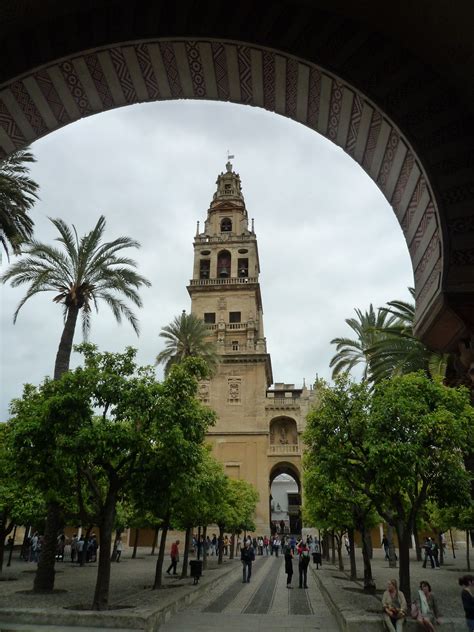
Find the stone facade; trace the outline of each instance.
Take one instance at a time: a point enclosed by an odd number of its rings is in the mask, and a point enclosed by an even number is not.
[[[209,208],[202,233],[198,227],[194,242],[193,276],[187,288],[192,301],[191,312],[208,324],[209,334],[216,342],[219,358],[218,370],[212,379],[200,385],[200,398],[217,412],[217,423],[208,434],[207,440],[212,445],[214,454],[223,464],[228,476],[244,479],[253,484],[260,493],[256,516],[256,533],[269,533],[270,519],[270,485],[280,473],[287,473],[294,477],[301,491],[301,464],[302,448],[301,437],[307,413],[315,398],[313,390],[305,387],[297,389],[293,384],[273,383],[271,359],[267,351],[263,322],[263,311],[259,279],[260,267],[256,234],[249,222],[239,176],[228,161],[226,171],[217,176],[217,189]]]

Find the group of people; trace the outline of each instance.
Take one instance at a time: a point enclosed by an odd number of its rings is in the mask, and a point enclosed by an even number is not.
[[[435,632],[440,621],[440,613],[437,601],[428,581],[420,581],[418,592],[412,603],[410,615],[417,621],[419,629],[428,632]],[[392,579],[388,583],[382,599],[384,624],[389,632],[402,632],[408,609],[405,595],[400,591],[396,580]],[[474,632],[474,575],[465,575],[459,579],[459,584],[462,588],[461,594],[462,602],[465,613],[467,628],[469,632]]]
[[[56,550],[56,561],[62,562],[68,561],[82,565],[86,563],[97,561],[97,551],[99,546],[96,535],[92,534],[87,540],[82,534],[80,537],[76,534],[71,538],[67,538],[63,532],[57,537]],[[26,538],[24,544],[22,552],[22,558],[26,561],[38,563],[44,540],[44,536],[36,530],[32,535]]]
[[[293,536],[280,536],[276,533],[270,541],[268,538],[245,538],[243,546],[240,551],[243,570],[243,583],[249,583],[252,572],[252,564],[255,559],[256,549],[260,555],[264,555],[275,554],[278,558],[280,549],[282,550],[284,556],[285,566],[285,572],[287,576],[287,588],[292,589],[292,579],[294,571],[293,566],[293,560],[298,558],[299,584],[299,588],[307,589],[307,572],[312,555],[318,569],[321,562],[321,555],[320,542],[309,535],[306,540],[302,538],[298,540]],[[259,544],[260,540],[264,541],[262,545]]]

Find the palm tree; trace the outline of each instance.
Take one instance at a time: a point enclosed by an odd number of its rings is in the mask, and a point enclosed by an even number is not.
[[[336,338],[331,340],[331,344],[336,344],[336,352],[330,362],[330,367],[333,368],[332,378],[343,372],[349,371],[359,364],[364,364],[363,377],[364,381],[368,379],[371,366],[371,356],[370,351],[378,339],[383,336],[383,328],[390,325],[396,318],[379,308],[376,313],[371,303],[369,309],[364,313],[359,309],[354,309],[358,318],[351,318],[344,320],[355,333],[357,337],[356,339],[346,338]]]
[[[211,371],[215,369],[218,359],[215,343],[209,340],[209,329],[203,321],[192,314],[187,315],[184,309],[182,314],[174,318],[171,324],[162,328],[159,336],[165,339],[166,348],[157,355],[156,360],[156,364],[165,364],[165,375],[168,374],[173,365],[180,362],[187,357],[192,356],[196,356],[200,357],[206,361]]]
[[[426,347],[413,333],[415,318],[415,304],[399,300],[387,302],[388,307],[379,309],[395,319],[391,322],[379,328],[380,336],[369,351],[371,358],[371,366],[372,380],[376,383],[388,377],[422,370],[432,378],[443,378],[446,370],[448,356],[433,352]],[[409,287],[410,295],[415,298],[414,289]]]
[[[122,297],[141,307],[142,302],[137,290],[143,285],[150,286],[150,282],[135,271],[136,261],[116,254],[125,248],[139,248],[139,243],[128,237],[119,237],[111,242],[101,243],[106,222],[102,215],[93,230],[79,239],[75,227],[70,228],[62,219],[51,219],[60,235],[57,239],[63,248],[58,248],[35,241],[29,242],[24,250],[25,257],[11,266],[0,278],[3,283],[10,281],[13,287],[29,284],[26,294],[20,302],[14,314],[15,323],[19,312],[28,299],[41,292],[55,292],[53,301],[63,306],[65,323],[57,353],[54,371],[54,379],[59,379],[69,368],[70,357],[77,319],[81,311],[83,333],[86,338],[89,331],[92,306],[98,311],[98,301],[103,299],[109,306],[119,324],[123,316],[128,320],[138,336],[139,330],[137,318]]]
[[[29,170],[29,164],[36,161],[28,147],[12,154],[0,163],[0,242],[9,260],[10,250],[15,254],[19,254],[21,245],[32,237],[34,223],[28,214],[38,197],[37,193],[39,185],[28,176]]]
[[[34,241],[29,242],[24,250],[25,257],[11,266],[0,278],[3,283],[10,281],[13,287],[29,284],[29,286],[14,315],[14,323],[21,308],[29,298],[41,292],[55,292],[53,301],[63,306],[65,322],[55,362],[54,379],[58,379],[68,370],[76,323],[81,310],[83,331],[86,336],[90,328],[90,316],[93,304],[97,312],[99,300],[105,300],[119,323],[124,315],[138,335],[139,331],[137,319],[122,297],[132,301],[138,308],[143,304],[137,291],[142,285],[150,286],[150,282],[135,271],[136,261],[116,254],[120,251],[130,247],[139,248],[139,243],[127,237],[120,237],[111,242],[101,243],[105,227],[105,218],[101,216],[93,230],[79,239],[75,227],[71,230],[64,221],[57,219],[51,220],[61,235],[56,239],[63,245],[61,249]],[[34,584],[34,590],[40,592],[53,590],[54,585],[54,569],[57,534],[61,525],[61,507],[57,500],[49,499],[44,540]]]

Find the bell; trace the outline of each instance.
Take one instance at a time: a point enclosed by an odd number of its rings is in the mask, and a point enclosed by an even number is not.
[[[220,277],[225,277],[229,276],[229,273],[228,268],[221,268],[219,272]]]

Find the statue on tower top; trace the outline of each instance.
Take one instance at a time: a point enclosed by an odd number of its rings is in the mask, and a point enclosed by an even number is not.
[[[233,172],[232,171],[232,164],[230,161],[231,159],[235,159],[235,155],[231,155],[228,150],[227,152],[227,156],[226,171],[229,173]]]

